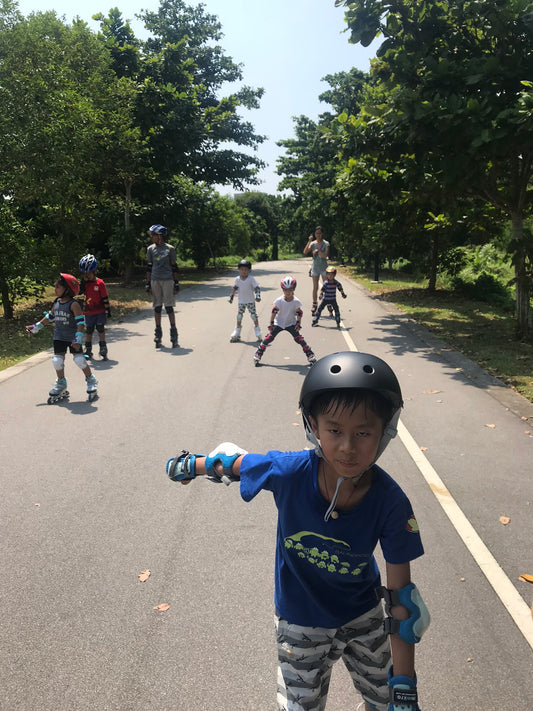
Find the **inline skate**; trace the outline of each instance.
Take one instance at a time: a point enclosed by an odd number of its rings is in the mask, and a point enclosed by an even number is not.
[[[49,393],[49,397],[46,404],[53,404],[59,401],[69,397],[69,393],[67,389],[67,382],[65,378],[58,378]]]
[[[97,387],[98,383],[94,375],[86,377],[87,392],[88,396],[88,401],[91,402],[98,398]]]
[[[178,332],[176,327],[172,326],[170,329],[170,337],[171,343],[173,348],[178,346]]]
[[[262,341],[262,337],[261,330],[259,325],[256,325],[254,331],[255,329],[255,335],[259,343],[260,342]]]
[[[230,338],[230,342],[232,343],[240,341],[241,327],[237,326],[232,334],[231,334]]]
[[[107,345],[105,341],[101,341],[99,345],[99,354],[102,359],[104,361],[108,359],[108,350]]]
[[[161,326],[157,326],[155,327],[154,338],[155,346],[157,349],[161,347],[162,334],[162,330]]]

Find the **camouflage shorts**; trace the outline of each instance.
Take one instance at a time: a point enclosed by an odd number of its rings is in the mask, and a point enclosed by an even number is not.
[[[335,629],[294,625],[276,615],[276,626],[278,650],[278,682],[277,701],[279,711],[323,711],[325,708],[333,664],[341,657],[356,689],[366,702],[377,711],[387,711],[389,694],[387,676],[391,661],[389,636],[383,631],[383,608],[381,604],[341,628]]]

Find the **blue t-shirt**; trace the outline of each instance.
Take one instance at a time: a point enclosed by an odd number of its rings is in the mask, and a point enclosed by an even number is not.
[[[275,571],[275,606],[279,615],[293,624],[331,628],[340,627],[377,605],[375,589],[381,584],[379,571],[373,553],[379,541],[386,561],[393,564],[406,563],[422,555],[423,549],[418,528],[409,500],[399,486],[384,470],[375,465],[370,489],[360,503],[349,511],[340,511],[337,519],[323,520],[329,504],[320,493],[317,480],[319,458],[314,451],[306,450],[299,452],[269,452],[265,455],[247,454],[242,460],[240,470],[240,489],[243,500],[250,501],[263,488],[273,493],[278,512]]]

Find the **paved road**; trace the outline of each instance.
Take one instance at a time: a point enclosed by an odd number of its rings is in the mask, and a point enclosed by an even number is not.
[[[66,364],[71,401],[48,407],[45,398],[54,378],[49,354],[32,359],[23,367],[0,374],[1,473],[0,528],[2,558],[0,572],[0,711],[274,711],[275,661],[272,600],[275,511],[268,493],[245,505],[236,490],[202,481],[183,487],[168,482],[163,471],[165,460],[183,447],[200,453],[227,439],[254,451],[301,448],[306,445],[296,402],[306,368],[302,351],[283,333],[267,351],[261,368],[253,368],[253,328],[245,319],[242,343],[229,344],[236,308],[227,304],[232,279],[227,275],[184,291],[178,307],[181,349],[154,351],[150,311],[109,327],[109,362],[94,365],[102,397],[87,404],[82,377],[72,362]],[[532,534],[533,490],[531,475],[533,418],[533,408],[380,301],[349,280],[342,279],[349,299],[340,302],[345,329],[339,332],[328,317],[312,330],[307,311],[303,333],[318,355],[354,347],[384,357],[398,373],[405,399],[402,438],[391,444],[381,463],[398,479],[411,498],[422,532],[427,554],[413,565],[413,576],[432,612],[432,625],[418,649],[417,667],[423,711],[502,711],[531,708],[533,685],[531,602],[533,585],[517,580],[522,573],[533,574]],[[260,323],[265,327],[281,276],[291,270],[299,279],[298,294],[309,309],[311,284],[305,261],[259,265],[253,270],[261,285]],[[345,670],[336,665],[328,709],[350,711],[356,704]],[[152,576],[142,584],[137,575],[149,568]],[[160,603],[171,604],[165,613],[153,609]],[[418,466],[403,443],[410,443]]]

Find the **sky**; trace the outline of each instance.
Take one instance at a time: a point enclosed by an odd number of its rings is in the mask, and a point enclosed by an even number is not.
[[[261,86],[265,91],[259,109],[241,114],[253,124],[256,133],[267,136],[256,154],[268,165],[259,175],[262,182],[256,189],[275,194],[280,177],[276,173],[276,158],[284,152],[275,142],[294,137],[293,117],[304,115],[314,120],[329,107],[317,98],[329,86],[322,77],[355,67],[368,72],[370,58],[375,55],[375,44],[367,48],[349,44],[345,28],[343,8],[336,8],[333,0],[206,0],[201,3],[194,0],[185,0],[192,7],[203,3],[208,13],[219,17],[224,35],[220,43],[226,54],[243,66],[243,84],[256,88]],[[19,0],[19,9],[26,16],[32,12],[52,10],[69,21],[78,16],[96,30],[99,26],[91,20],[92,15],[101,12],[106,15],[111,7],[118,7],[124,19],[129,19],[137,36],[142,37],[143,27],[134,17],[143,10],[157,10],[160,0],[27,0]],[[226,94],[236,88],[228,86],[222,93]],[[231,192],[232,188],[218,188],[220,192]]]

